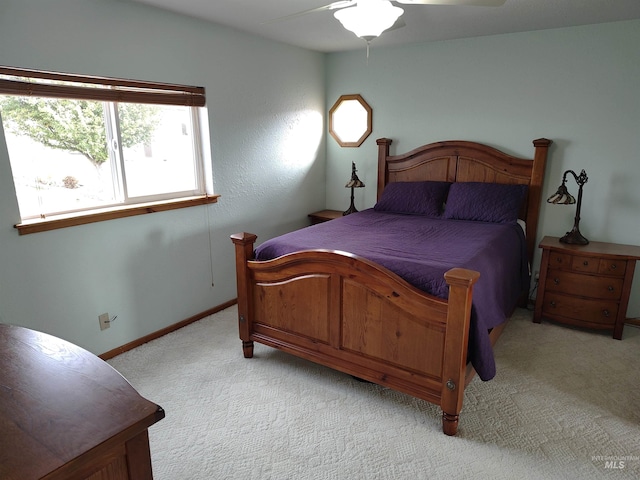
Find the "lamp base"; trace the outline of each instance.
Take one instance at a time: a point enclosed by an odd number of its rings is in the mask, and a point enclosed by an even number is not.
[[[582,235],[579,230],[575,229],[570,232],[568,232],[561,238],[558,240],[562,243],[569,244],[581,245],[585,245],[589,244],[589,240]]]
[[[358,211],[353,203],[352,203],[348,210],[347,210],[343,212],[343,216],[349,215],[349,214],[358,212]]]
[[[351,190],[350,205],[349,209],[343,212],[343,216],[349,215],[349,214],[358,212],[358,211],[355,206],[354,201],[354,188],[355,187],[351,186]],[[355,170],[355,165],[353,167]]]

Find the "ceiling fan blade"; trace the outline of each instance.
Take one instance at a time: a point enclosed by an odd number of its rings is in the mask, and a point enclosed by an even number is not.
[[[411,4],[418,5],[460,5],[483,6],[502,6],[507,0],[393,0],[397,3],[411,5]]]
[[[386,30],[385,31],[385,32],[389,32],[406,26],[406,24],[401,15],[392,26]]]
[[[261,24],[266,24],[293,19],[307,14],[323,11],[327,11],[354,6],[357,4],[357,0],[340,0],[327,5],[307,10],[284,16],[263,22]]]

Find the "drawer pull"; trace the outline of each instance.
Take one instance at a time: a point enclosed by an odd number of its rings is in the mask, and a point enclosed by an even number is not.
[[[609,311],[605,309],[602,313],[603,313],[604,317],[608,318],[610,316],[610,312]]]
[[[589,262],[585,260],[583,263],[584,266],[588,266]]]
[[[613,286],[609,286],[608,289],[609,292],[613,292],[614,291],[614,287]]]
[[[615,270],[617,267],[617,265],[616,264],[612,264],[610,267],[611,270]]]
[[[555,308],[556,307],[556,303],[555,301],[551,301],[550,304],[551,306]]]
[[[557,285],[559,285],[560,281],[559,278],[555,278],[554,280],[554,284]]]

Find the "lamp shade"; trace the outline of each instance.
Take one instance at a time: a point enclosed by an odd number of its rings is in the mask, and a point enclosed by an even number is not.
[[[355,6],[338,10],[334,13],[334,17],[340,21],[344,28],[352,32],[357,36],[366,40],[369,40],[379,36],[382,32],[393,26],[399,17],[403,14],[404,10],[391,4],[389,0],[360,0]]]
[[[361,188],[365,187],[365,184],[356,176],[355,180],[353,178],[344,186],[347,188]]]
[[[358,178],[357,174],[357,170],[354,162],[352,162],[352,172],[350,180],[349,180],[345,186],[347,188],[361,188],[365,187],[365,184]]]
[[[572,204],[576,204],[576,199],[569,193],[567,188],[564,183],[558,188],[557,192],[547,199],[548,203],[565,205]]]

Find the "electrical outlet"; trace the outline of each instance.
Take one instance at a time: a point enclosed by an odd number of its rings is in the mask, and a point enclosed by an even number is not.
[[[108,329],[110,326],[110,320],[108,312],[103,314],[99,315],[99,321],[100,329],[103,330]]]

